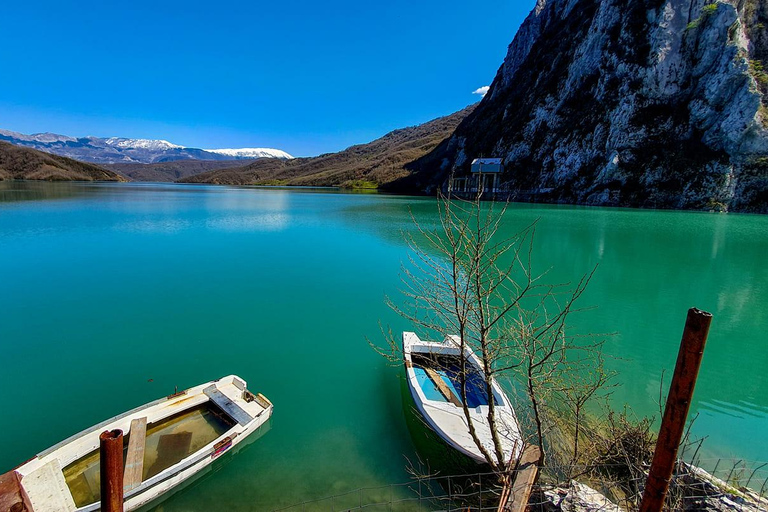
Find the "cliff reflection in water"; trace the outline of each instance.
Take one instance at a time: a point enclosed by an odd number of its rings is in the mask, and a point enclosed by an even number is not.
[[[77,197],[85,194],[86,188],[81,184],[77,184],[70,182],[43,182],[29,181],[12,180],[8,181],[0,181],[0,203],[64,199]]]

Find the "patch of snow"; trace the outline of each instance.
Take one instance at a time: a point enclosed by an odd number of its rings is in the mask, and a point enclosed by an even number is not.
[[[177,149],[181,149],[184,147],[169,142],[165,140],[134,139],[115,137],[104,139],[105,144],[125,149],[143,149],[156,150]]]
[[[271,148],[240,148],[238,149],[228,148],[226,149],[206,149],[203,151],[239,158],[267,158],[292,159],[293,156],[284,151]]]
[[[76,139],[68,136],[47,132],[43,133],[38,133],[30,135],[30,138],[35,141],[43,143],[68,142],[76,141]]]

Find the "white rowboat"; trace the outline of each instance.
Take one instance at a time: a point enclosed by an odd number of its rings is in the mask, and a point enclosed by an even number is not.
[[[161,496],[213,463],[216,459],[255,432],[270,419],[273,408],[271,402],[261,394],[254,395],[247,389],[245,381],[236,376],[230,376],[209,382],[152,402],[96,425],[52,447],[15,469],[13,476],[21,490],[25,506],[35,512],[86,512],[100,509],[99,435],[106,430],[122,429],[125,443],[124,511],[134,510]]]
[[[451,447],[480,464],[488,463],[470,433],[469,425],[463,408],[460,389],[459,370],[462,356],[458,336],[447,337],[442,343],[423,341],[413,332],[403,332],[403,350],[407,384],[419,413],[430,428]],[[499,462],[488,420],[489,401],[485,386],[486,381],[481,361],[469,347],[465,347],[463,357],[466,363],[466,392],[469,414],[478,439],[494,461]],[[494,403],[496,423],[505,463],[516,461],[521,455],[523,443],[515,413],[508,397],[493,378],[491,384]]]

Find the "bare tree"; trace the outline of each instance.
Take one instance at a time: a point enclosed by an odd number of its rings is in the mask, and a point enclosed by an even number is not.
[[[612,380],[615,376],[615,372],[606,371],[600,350],[593,352],[594,345],[586,348],[582,347],[577,350],[585,350],[586,360],[570,361],[563,371],[559,372],[558,378],[553,385],[553,391],[558,401],[565,409],[565,414],[561,414],[561,418],[568,422],[572,432],[572,450],[569,463],[573,467],[579,462],[580,448],[579,442],[584,425],[587,405],[592,400],[600,393],[603,399],[608,397],[607,389],[613,387]]]
[[[586,388],[563,385],[561,377],[593,363],[602,344],[570,334],[567,322],[595,270],[585,275],[574,285],[568,283],[550,284],[543,282],[547,272],[533,273],[532,257],[536,222],[527,225],[511,236],[503,236],[502,223],[509,220],[507,204],[442,196],[438,198],[439,223],[431,227],[422,225],[414,218],[415,232],[406,236],[411,252],[408,263],[403,265],[403,304],[387,298],[389,306],[418,328],[443,337],[454,336],[461,354],[468,348],[478,354],[482,363],[488,407],[487,418],[493,441],[493,449],[487,449],[480,440],[467,404],[467,381],[472,376],[466,358],[462,357],[458,375],[462,406],[470,434],[480,452],[494,471],[503,473],[515,468],[516,460],[505,460],[491,381],[505,375],[514,375],[518,383],[523,385],[532,411],[536,440],[543,448],[545,432],[543,401],[565,397],[579,416],[585,405],[607,381],[602,377]],[[399,362],[402,356],[400,342],[389,332],[387,348],[379,351]]]

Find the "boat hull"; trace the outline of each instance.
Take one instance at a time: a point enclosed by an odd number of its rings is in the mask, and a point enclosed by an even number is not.
[[[445,443],[459,453],[473,460],[478,464],[491,464],[487,457],[498,458],[491,428],[487,420],[492,400],[495,412],[497,435],[500,440],[505,464],[516,461],[522,451],[523,443],[517,420],[509,399],[495,381],[490,380],[491,396],[485,391],[488,383],[482,373],[482,363],[467,346],[462,350],[453,336],[440,343],[422,341],[414,333],[403,332],[403,350],[406,381],[414,407],[428,427]],[[457,381],[458,365],[466,369],[465,381]],[[458,382],[464,382],[466,395],[463,400],[458,390],[462,387]],[[476,436],[470,433],[470,420]],[[485,453],[478,447],[477,440],[482,444]],[[466,399],[466,412],[462,403]]]
[[[145,512],[151,510],[155,510],[157,506],[173,499],[173,497],[187,489],[191,489],[204,482],[213,474],[217,472],[230,462],[236,454],[249,449],[253,444],[271,430],[272,419],[270,418],[253,433],[245,438],[242,442],[234,446],[220,457],[218,457],[210,464],[205,466],[185,480],[170,489],[156,498],[134,510],[141,512]]]
[[[102,431],[120,429],[130,437],[132,429],[143,435],[135,441],[139,451],[134,462],[142,466],[132,483],[126,480],[124,490],[124,511],[130,511],[145,507],[207,469],[224,455],[232,452],[247,439],[261,431],[271,417],[273,406],[264,396],[251,394],[247,389],[245,381],[235,376],[228,376],[149,403],[87,429],[48,449],[15,470],[34,511],[88,512],[100,509],[98,490],[98,436]]]
[[[491,471],[486,461],[480,461],[466,455],[445,441],[434,429],[417,406],[411,390],[406,381],[406,375],[402,374],[400,381],[404,418],[420,461],[411,463],[417,465],[414,469],[420,474],[445,474],[449,475],[466,474]]]

